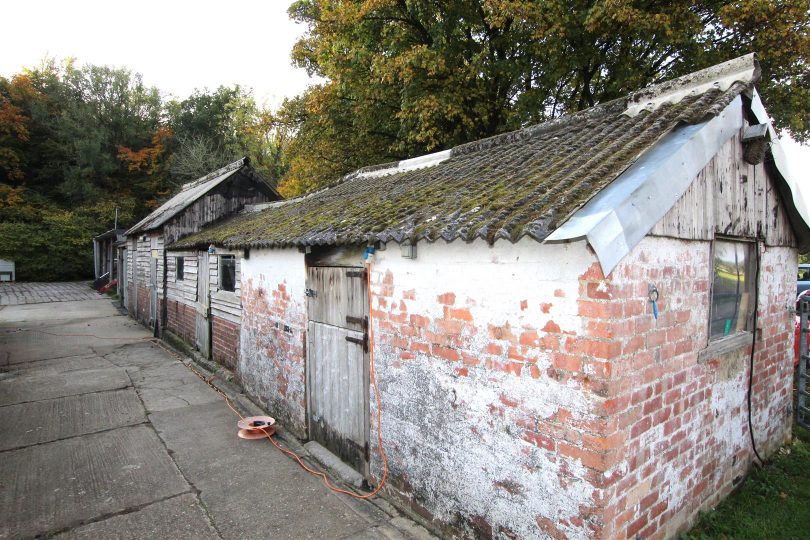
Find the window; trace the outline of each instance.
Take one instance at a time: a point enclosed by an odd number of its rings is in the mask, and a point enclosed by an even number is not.
[[[752,329],[753,311],[755,307],[754,290],[756,275],[755,244],[749,242],[718,240],[714,242],[713,265],[713,281],[711,303],[710,340],[715,340],[744,331]]]
[[[220,257],[220,268],[219,270],[220,276],[219,280],[220,284],[220,290],[235,292],[235,255],[224,255]]]
[[[184,281],[184,257],[176,257],[176,281]]]

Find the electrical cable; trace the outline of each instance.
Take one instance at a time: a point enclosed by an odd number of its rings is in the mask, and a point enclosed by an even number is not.
[[[750,357],[749,360],[749,371],[747,395],[748,422],[751,445],[754,453],[759,462],[760,467],[764,465],[764,461],[760,455],[757,449],[754,433],[752,415],[752,399],[753,377],[755,353],[757,342],[757,329],[759,302],[760,263],[759,242],[758,238],[755,245],[756,259],[756,272],[754,284],[754,301],[753,324],[753,337]]]
[[[369,319],[368,328],[369,336],[368,340],[369,346],[370,377],[374,391],[377,407],[377,432],[378,450],[383,462],[383,473],[379,484],[370,492],[366,494],[360,494],[337,487],[332,484],[325,473],[308,467],[296,453],[281,446],[271,437],[274,432],[269,432],[264,428],[259,428],[270,442],[280,451],[297,462],[300,467],[312,475],[320,478],[326,487],[334,492],[347,495],[356,499],[366,500],[375,496],[383,487],[387,480],[389,469],[388,459],[383,446],[381,419],[382,405],[376,375],[373,342],[373,326],[371,318],[372,308],[370,262],[367,262],[366,272]],[[65,334],[51,332],[35,329],[18,329],[4,333],[36,332],[58,337],[89,337],[105,340],[133,340],[144,341],[153,343],[168,353],[222,397],[226,405],[243,421],[244,417],[235,407],[230,397],[213,382],[214,374],[207,377],[173,350],[167,347],[157,338],[151,336],[142,338],[126,337],[104,337],[91,334]]]

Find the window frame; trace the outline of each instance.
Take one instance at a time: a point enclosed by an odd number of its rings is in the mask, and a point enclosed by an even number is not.
[[[219,290],[229,292],[235,292],[236,288],[236,256],[233,254],[223,254],[219,256],[218,265],[218,280]],[[232,284],[233,288],[228,289],[224,287],[224,278],[225,274],[224,270],[225,266],[222,262],[227,259],[232,260],[233,277]]]
[[[184,262],[185,256],[175,256],[175,281],[185,281],[184,274]]]
[[[757,240],[743,237],[735,237],[717,236],[712,240],[711,251],[711,261],[710,272],[711,282],[709,290],[709,308],[707,326],[708,346],[725,341],[733,341],[737,337],[736,341],[744,341],[738,336],[750,336],[754,330],[753,325],[754,313],[757,308],[756,288],[757,270],[758,259],[757,255],[759,247]],[[743,328],[732,331],[727,334],[713,336],[712,327],[715,320],[714,316],[715,310],[716,264],[717,244],[720,242],[745,246],[747,259],[744,263],[745,279],[749,279],[749,275],[754,280],[752,288],[746,293],[750,295],[749,301],[751,305],[748,310]],[[735,312],[739,307],[743,296],[746,291],[738,292],[735,304]],[[739,261],[738,264],[738,276],[737,285],[739,290]],[[740,317],[737,313],[735,320]]]

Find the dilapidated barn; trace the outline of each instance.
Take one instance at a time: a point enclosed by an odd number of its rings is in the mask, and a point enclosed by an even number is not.
[[[363,169],[320,192],[254,209],[174,243],[171,250],[224,249],[240,259],[241,305],[237,374],[244,387],[297,436],[320,442],[375,484],[382,478],[381,440],[391,468],[385,494],[445,534],[500,538],[670,538],[691,524],[699,511],[719,502],[745,474],[754,459],[753,445],[766,457],[791,434],[792,333],[797,247],[810,247],[808,215],[755,88],[759,69],[753,54],[560,119],[416,159]]]
[[[126,232],[127,240],[122,275],[125,279],[124,304],[132,316],[159,332],[167,328],[174,330],[198,346],[207,357],[210,353],[211,320],[209,292],[205,279],[200,280],[200,289],[197,295],[197,273],[214,278],[217,268],[208,269],[209,258],[206,250],[182,260],[178,271],[176,258],[168,260],[165,246],[243,209],[245,205],[277,200],[281,197],[272,185],[253,169],[248,158],[243,158],[182,187],[181,191]],[[181,331],[187,314],[191,319],[194,331]],[[189,285],[176,286],[178,276]]]

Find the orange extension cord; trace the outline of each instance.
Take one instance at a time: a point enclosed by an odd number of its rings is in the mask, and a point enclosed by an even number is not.
[[[316,477],[320,477],[327,488],[335,492],[347,495],[356,499],[371,499],[382,489],[386,482],[389,470],[388,459],[383,446],[381,423],[381,412],[382,408],[375,370],[373,339],[373,326],[371,318],[372,307],[370,263],[367,263],[367,282],[369,302],[369,322],[368,326],[369,338],[370,376],[374,390],[377,404],[377,436],[379,453],[383,461],[383,474],[380,482],[375,489],[367,494],[359,494],[334,486],[323,472],[314,470],[307,466],[297,454],[280,446],[264,428],[259,428],[270,442],[280,451],[295,460],[301,468]],[[184,361],[182,357],[173,350],[167,347],[158,339],[151,336],[140,340],[151,342],[166,351],[222,397],[225,403],[241,420],[245,417],[233,406],[231,398],[212,382],[214,375],[207,377],[192,365]],[[134,338],[128,337],[104,337],[91,334],[63,334],[34,329],[25,330],[58,337],[90,337],[105,340],[129,340]],[[18,330],[6,333],[16,333],[24,330]]]

